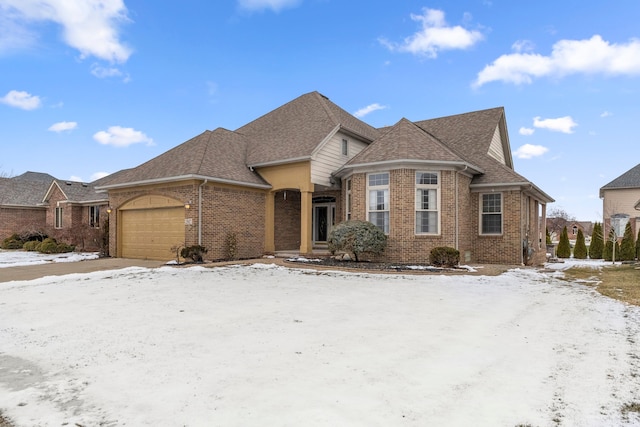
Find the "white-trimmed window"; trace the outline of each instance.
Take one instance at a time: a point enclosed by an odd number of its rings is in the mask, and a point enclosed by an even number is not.
[[[481,194],[481,228],[480,233],[484,235],[491,234],[493,235],[502,234],[503,210],[502,193],[490,193],[486,194]]]
[[[439,234],[439,174],[436,172],[416,172],[416,219],[415,228],[416,234]]]
[[[62,228],[63,224],[63,208],[59,207],[55,207],[55,219],[54,226],[57,230],[58,229]]]
[[[343,156],[348,156],[348,140],[346,139],[342,139],[341,146],[341,152]]]
[[[99,218],[99,206],[90,206],[89,209],[89,223],[90,227],[95,228],[99,228],[100,221]]]
[[[368,175],[367,179],[368,201],[368,220],[375,225],[382,229],[385,233],[389,233],[389,172],[383,173],[373,173]]]
[[[352,214],[352,181],[349,177],[346,181],[346,220],[351,220]]]

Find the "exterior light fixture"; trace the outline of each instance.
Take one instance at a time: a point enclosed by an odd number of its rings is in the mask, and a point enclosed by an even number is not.
[[[112,211],[113,210],[111,206],[108,206],[106,210],[106,211],[109,215]]]
[[[191,205],[191,201],[187,202],[184,205],[185,209],[190,209]]]

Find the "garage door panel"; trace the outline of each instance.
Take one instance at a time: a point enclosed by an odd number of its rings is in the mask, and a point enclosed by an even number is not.
[[[185,238],[184,223],[184,208],[171,208],[128,210],[122,211],[121,225],[122,237],[122,256],[126,258],[135,258],[169,260],[174,258],[175,254],[170,248],[175,245],[184,243]]]

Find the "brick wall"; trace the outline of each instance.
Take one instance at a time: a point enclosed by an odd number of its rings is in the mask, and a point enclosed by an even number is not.
[[[300,247],[301,225],[301,193],[293,190],[279,191],[274,194],[274,209],[275,213],[274,222],[274,242],[276,251],[289,250],[298,250]]]
[[[34,231],[44,231],[46,228],[46,210],[43,208],[39,209],[27,208],[0,208],[0,242],[15,233],[19,234]]]

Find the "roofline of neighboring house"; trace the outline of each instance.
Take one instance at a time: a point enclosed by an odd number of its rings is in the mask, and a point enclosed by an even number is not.
[[[303,161],[308,161],[312,160],[312,156],[302,156],[302,157],[286,159],[284,160],[277,160],[268,162],[252,164],[248,165],[249,168],[255,168],[273,166],[302,162]]]
[[[149,185],[191,180],[198,180],[243,186],[248,187],[264,189],[270,189],[272,185],[264,184],[258,184],[217,178],[194,174],[193,174],[178,176],[129,182],[118,184],[98,186],[95,188],[97,192],[104,192],[113,189],[117,189],[145,185]]]
[[[405,159],[399,159],[397,160],[389,160],[374,162],[353,164],[351,165],[346,165],[337,170],[333,175],[340,177],[346,174],[346,171],[353,169],[368,168],[376,166],[384,166],[396,164],[415,165],[446,166],[459,167],[463,171],[470,170],[469,173],[475,172],[476,173],[485,173],[482,169],[467,162],[461,161],[441,161],[427,160]]]
[[[601,187],[599,191],[599,198],[603,198],[604,196],[604,191],[618,190],[631,189],[639,189],[640,187],[640,186],[636,185],[632,186],[612,187]]]
[[[471,189],[481,190],[486,188],[515,187],[523,188],[527,188],[546,203],[552,203],[556,200],[547,194],[534,184],[528,181],[522,181],[524,182],[501,183],[494,183],[472,184],[470,186]]]

